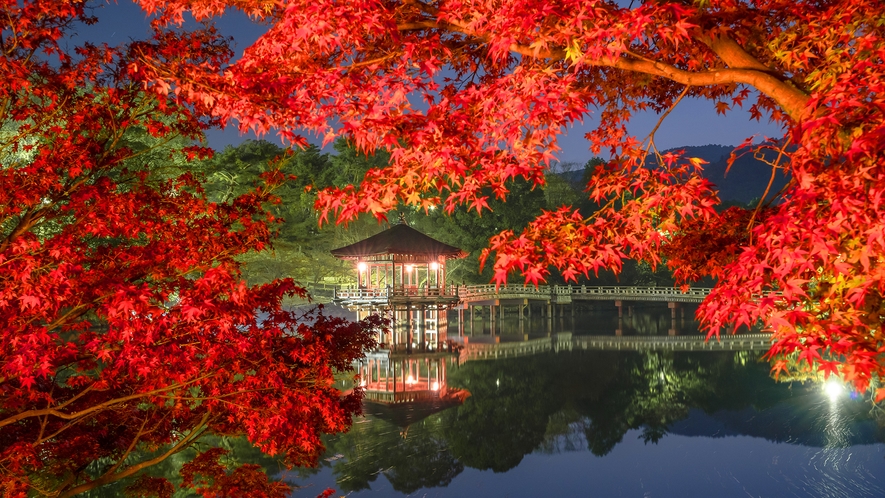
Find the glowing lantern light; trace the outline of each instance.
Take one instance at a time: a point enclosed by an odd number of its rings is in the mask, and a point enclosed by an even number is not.
[[[829,380],[824,384],[824,389],[831,401],[835,401],[838,397],[842,395],[845,389],[840,380],[834,376],[831,376]]]

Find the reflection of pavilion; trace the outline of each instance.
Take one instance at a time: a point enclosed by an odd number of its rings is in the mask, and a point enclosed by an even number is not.
[[[402,403],[444,400],[450,397],[446,381],[447,368],[459,361],[455,355],[443,353],[435,353],[416,355],[398,354],[379,351],[367,354],[365,359],[361,361],[359,366],[360,384],[365,390],[365,400],[386,403]]]
[[[460,249],[440,242],[402,223],[356,243],[331,251],[335,257],[356,261],[357,288],[336,291],[335,301],[357,312],[358,320],[372,313],[387,314],[392,320],[392,331],[377,339],[382,347],[395,351],[401,350],[438,351],[445,346],[447,323],[445,311],[459,302],[456,287],[447,285],[445,269],[447,259],[465,257],[466,253]]]

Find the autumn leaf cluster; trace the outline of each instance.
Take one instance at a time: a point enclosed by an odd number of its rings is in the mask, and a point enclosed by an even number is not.
[[[659,264],[667,256],[675,273],[687,280],[709,275],[719,278],[715,289],[698,314],[710,335],[760,323],[774,336],[773,358],[800,353],[810,367],[838,373],[864,391],[885,372],[881,357],[885,251],[883,232],[883,21],[883,2],[745,0],[620,2],[589,0],[417,0],[385,2],[290,1],[278,3],[201,1],[143,2],[144,8],[173,23],[187,9],[198,17],[216,15],[230,5],[270,23],[270,29],[236,63],[220,69],[155,58],[138,70],[157,87],[171,86],[184,99],[259,132],[274,131],[298,144],[300,129],[313,132],[329,141],[343,134],[365,151],[384,149],[390,153],[391,165],[370,171],[360,185],[323,191],[317,207],[342,222],[366,211],[380,217],[398,204],[486,209],[489,195],[506,198],[509,182],[518,176],[541,185],[562,131],[592,115],[599,125],[587,135],[589,150],[610,155],[612,161],[588,183],[588,192],[603,208],[591,214],[567,209],[542,215],[521,234],[503,232],[490,245],[497,283],[520,270],[530,284],[544,280],[551,265],[570,277],[619,266],[626,257]],[[755,119],[769,119],[783,126],[784,134],[747,147],[773,149],[772,174],[787,178],[786,189],[765,192],[764,201],[742,213],[717,211],[716,187],[703,181],[698,160],[657,155],[653,137],[632,137],[626,129],[632,115],[650,110],[662,114],[687,98],[706,99],[720,114],[741,106]],[[706,258],[690,255],[698,239],[705,239]]]
[[[380,322],[350,323],[319,311],[295,312],[282,308],[285,296],[304,296],[304,290],[288,279],[249,288],[241,278],[237,256],[268,247],[277,225],[265,207],[276,200],[270,191],[287,177],[270,170],[254,188],[223,204],[209,201],[188,163],[212,154],[199,144],[204,130],[220,121],[166,94],[146,91],[134,68],[142,51],[137,42],[118,47],[84,44],[71,51],[65,36],[79,23],[94,23],[83,2],[44,1],[4,3],[0,64],[0,300],[0,491],[5,496],[70,496],[130,477],[189,447],[206,434],[244,436],[268,454],[281,454],[289,465],[314,463],[322,450],[320,434],[345,430],[360,407],[361,391],[345,395],[333,386],[334,373],[346,371],[372,341],[371,329]],[[189,34],[158,31],[156,40],[196,65],[217,65],[231,55],[225,44],[213,42],[211,30]],[[262,469],[247,465],[229,474],[244,482],[267,479]],[[215,488],[192,479],[192,488],[219,491]],[[152,480],[161,497],[169,487]],[[210,462],[215,452],[198,457]]]

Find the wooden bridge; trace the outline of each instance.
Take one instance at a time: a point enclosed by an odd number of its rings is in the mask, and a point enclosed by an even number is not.
[[[451,286],[444,288],[411,288],[337,289],[334,293],[334,300],[346,306],[383,306],[402,301],[410,301],[414,303],[437,302],[467,306],[474,304],[481,305],[496,301],[538,301],[554,304],[567,304],[578,301],[635,301],[681,303],[699,303],[710,294],[710,288],[693,288],[684,292],[673,287],[633,286],[577,286],[573,285],[533,286],[497,286],[491,285],[478,285]]]
[[[458,287],[458,296],[461,302],[465,304],[499,300],[523,299],[543,301],[549,301],[555,304],[566,304],[576,301],[598,301],[602,300],[613,301],[641,301],[699,303],[710,294],[710,288],[694,288],[684,292],[673,287],[633,286],[584,286],[562,285],[529,287],[523,286],[472,285]]]

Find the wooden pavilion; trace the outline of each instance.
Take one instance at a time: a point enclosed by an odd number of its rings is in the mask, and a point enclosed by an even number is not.
[[[357,275],[356,288],[339,290],[335,295],[336,302],[357,312],[359,320],[371,313],[387,314],[394,323],[389,337],[378,337],[381,347],[395,351],[404,349],[410,353],[414,347],[424,351],[438,351],[445,344],[446,310],[459,303],[457,287],[446,283],[446,264],[449,259],[466,257],[467,253],[459,248],[438,241],[410,227],[403,222],[361,241],[332,251],[333,256],[354,262]]]

